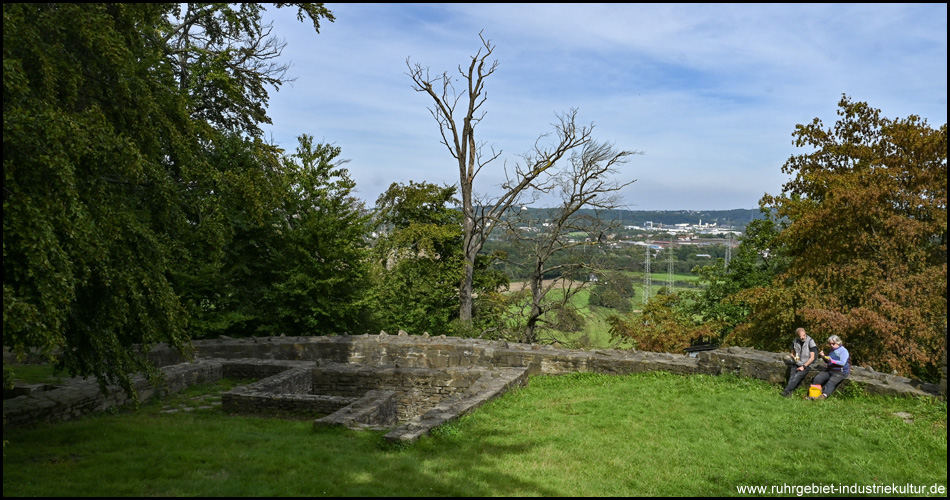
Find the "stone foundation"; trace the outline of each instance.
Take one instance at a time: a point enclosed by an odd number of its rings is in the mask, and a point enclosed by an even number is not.
[[[734,347],[681,355],[638,351],[560,349],[544,346],[444,337],[379,334],[371,336],[293,337],[203,340],[194,342],[195,361],[187,361],[172,349],[159,346],[149,356],[166,374],[167,386],[157,393],[144,379],[135,379],[141,399],[176,392],[196,382],[211,381],[224,377],[257,380],[222,394],[222,406],[227,412],[315,418],[315,428],[339,425],[354,428],[388,428],[387,441],[412,441],[437,426],[463,415],[514,387],[528,384],[528,375],[585,372],[625,374],[660,370],[678,374],[733,374],[785,385],[787,370],[779,354]],[[49,387],[4,400],[5,427],[64,420],[129,402],[121,390],[111,387],[108,395],[101,394],[95,381],[73,380],[59,387]],[[945,397],[945,385],[928,384],[855,366],[847,384],[858,384],[870,393],[900,396]],[[813,370],[802,384],[807,384],[819,370]]]
[[[313,363],[296,361],[286,362],[263,362],[259,360],[243,360],[238,363],[225,362],[225,376],[236,378],[262,378],[256,382],[236,388],[222,394],[222,409],[228,413],[241,414],[292,417],[311,417],[316,414],[328,414],[333,413],[353,403],[357,397],[340,397],[313,392]],[[269,373],[275,367],[281,370],[273,374]]]
[[[43,390],[35,390],[27,395],[22,395],[3,401],[4,428],[12,427],[39,422],[54,422],[71,420],[83,415],[129,404],[132,402],[121,388],[114,386],[108,388],[108,394],[102,394],[96,381],[78,378],[65,379],[63,384],[58,386],[45,386]],[[166,384],[163,388],[157,389],[141,376],[134,377],[133,382],[141,401],[174,393],[197,383],[216,381],[222,377],[222,363],[211,360],[198,360],[190,363],[181,363],[162,368],[166,378]]]

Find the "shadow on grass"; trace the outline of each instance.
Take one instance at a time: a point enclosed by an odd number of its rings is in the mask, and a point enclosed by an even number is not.
[[[338,428],[313,430],[311,422],[224,415],[220,408],[165,414],[157,404],[114,415],[98,415],[73,422],[5,431],[4,496],[528,496],[735,495],[737,485],[840,483],[946,483],[946,403],[854,395],[847,391],[821,402],[781,398],[779,388],[763,382],[727,376],[679,376],[657,373],[623,377],[591,374],[533,379],[529,388],[514,391],[411,445],[383,446],[383,432],[361,432]],[[911,423],[894,413],[898,411],[912,415]]]
[[[413,444],[395,448],[379,444],[371,462],[356,470],[341,464],[347,487],[342,495],[442,496],[463,497],[480,496],[557,496],[561,494],[539,482],[527,481],[524,477],[502,471],[498,463],[513,462],[512,457],[530,455],[535,446],[509,431],[497,430],[479,435],[477,449],[473,449],[470,440],[458,440],[454,437],[438,434],[427,437]]]
[[[98,415],[71,422],[12,430],[5,435],[3,478],[4,496],[357,496],[557,496],[558,492],[498,468],[497,461],[529,453],[534,446],[502,429],[479,437],[476,451],[472,449],[471,438],[460,441],[447,434],[426,437],[413,444],[399,447],[383,445],[383,432],[364,432],[344,429],[312,429],[310,422],[229,416],[217,409],[170,415],[146,410],[115,415]]]

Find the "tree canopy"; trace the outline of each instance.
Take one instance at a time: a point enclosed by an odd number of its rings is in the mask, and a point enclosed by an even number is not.
[[[102,385],[118,383],[131,392],[129,374],[142,371],[155,375],[143,353],[159,341],[184,350],[188,345],[188,304],[181,274],[213,271],[215,260],[225,253],[229,215],[240,212],[264,215],[287,191],[267,191],[267,183],[256,184],[280,165],[279,151],[256,140],[258,123],[267,121],[265,86],[277,86],[283,76],[259,64],[275,56],[257,6],[185,6],[189,14],[176,26],[178,4],[3,4],[4,214],[4,345],[21,353],[34,348],[55,359],[73,375],[95,375]],[[333,18],[320,4],[298,4],[300,21],[308,14],[317,28],[320,17]]]
[[[373,250],[376,284],[374,296],[377,322],[385,329],[396,330],[401,329],[415,333],[466,333],[458,323],[459,283],[463,275],[462,232],[462,213],[454,207],[458,201],[455,197],[456,188],[423,182],[419,183],[411,181],[406,185],[394,183],[378,198],[375,213],[375,228],[377,235]],[[481,256],[476,262],[474,277],[474,289],[480,294],[495,292],[501,284],[508,282],[500,274],[488,268],[488,256]]]
[[[287,77],[288,64],[279,59],[285,43],[272,34],[272,23],[265,24],[261,18],[266,4],[252,3],[228,4],[185,3],[168,5],[164,21],[150,37],[158,42],[182,92],[188,95],[189,108],[193,116],[212,125],[218,129],[257,136],[261,134],[259,123],[272,123],[266,111],[269,98],[268,87],[278,88],[292,79]],[[319,33],[321,18],[334,21],[332,13],[320,3],[276,3],[276,7],[294,6],[298,8],[298,21],[310,18],[315,32]]]
[[[175,237],[188,229],[180,198],[181,181],[198,150],[196,130],[165,58],[139,30],[163,22],[163,8],[151,5],[5,4],[4,11],[4,344],[20,350],[37,347],[49,354],[61,348],[63,363],[75,373],[102,375],[104,380],[122,382],[122,374],[144,367],[129,351],[131,345],[165,341],[181,348],[186,341],[185,315],[166,273],[179,252]]]
[[[375,228],[377,235],[373,253],[377,280],[375,299],[378,305],[375,309],[380,326],[391,331],[400,329],[415,333],[432,332],[446,333],[453,318],[457,318],[458,286],[462,271],[461,252],[461,213],[450,207],[456,203],[454,187],[440,186],[426,182],[418,183],[410,181],[408,185],[394,184],[378,198],[376,206]]]
[[[797,126],[793,136],[797,147],[813,147],[814,151],[790,157],[782,171],[794,176],[777,196],[765,195],[760,204],[772,212],[781,229],[774,242],[790,258],[788,268],[776,275],[769,286],[755,286],[737,294],[750,308],[749,319],[737,328],[732,341],[749,342],[758,347],[777,349],[797,326],[806,326],[816,339],[835,333],[842,337],[857,364],[868,364],[876,369],[922,375],[936,365],[946,344],[947,313],[947,124],[934,129],[918,116],[896,119],[881,118],[879,110],[844,96],[839,103],[838,120],[833,128],[825,128],[820,120]]]

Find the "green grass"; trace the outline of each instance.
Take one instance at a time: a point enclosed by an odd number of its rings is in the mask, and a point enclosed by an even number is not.
[[[611,316],[624,314],[612,309],[603,307],[590,307],[589,302],[591,293],[589,287],[579,291],[571,298],[571,302],[586,320],[586,324],[581,332],[567,332],[551,330],[545,330],[545,340],[553,339],[566,347],[599,349],[612,348],[631,348],[629,341],[623,341],[619,344],[614,343],[610,336],[607,319]],[[638,296],[630,299],[634,312],[638,312],[642,306],[642,297]],[[549,293],[549,298],[554,301],[560,300],[561,292],[555,289]],[[653,292],[651,296],[655,296],[661,289],[665,289],[667,285],[654,285],[652,288]],[[517,312],[518,308],[513,306],[511,310]],[[686,290],[681,288],[673,288],[677,291]]]
[[[926,400],[866,396],[849,389],[824,402],[780,398],[778,387],[750,379],[653,373],[627,376],[585,374],[533,377],[528,387],[513,391],[410,446],[385,446],[379,433],[329,429],[314,431],[309,421],[300,421],[226,416],[218,409],[169,414],[160,412],[169,402],[145,405],[139,411],[95,416],[76,421],[5,432],[3,486],[4,496],[655,496],[735,496],[739,485],[882,484],[947,485],[947,452],[946,403]],[[205,387],[172,400],[180,402],[220,389]],[[894,412],[911,413],[910,424]]]
[[[67,374],[55,372],[52,364],[48,363],[27,364],[25,363],[14,363],[10,365],[4,365],[4,373],[5,379],[8,375],[8,370],[12,376],[12,380],[19,382],[30,384],[44,383],[57,384],[62,383]]]
[[[691,274],[674,274],[673,277],[675,282],[699,282],[699,276]],[[655,282],[657,281],[666,282],[669,276],[667,272],[662,272],[656,271],[651,273],[651,279]],[[631,275],[642,279],[643,272],[635,272]]]

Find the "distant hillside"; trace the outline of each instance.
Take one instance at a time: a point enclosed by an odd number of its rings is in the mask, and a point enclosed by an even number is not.
[[[617,216],[626,224],[637,225],[642,225],[647,221],[651,221],[655,224],[660,223],[667,225],[682,223],[698,224],[700,221],[704,223],[715,223],[721,226],[731,226],[741,229],[754,219],[760,219],[764,218],[757,208],[755,209],[708,210],[645,211],[629,210],[617,210],[615,215],[611,213],[610,218]]]
[[[757,208],[755,209],[707,210],[683,210],[661,211],[635,210],[612,210],[606,211],[601,215],[608,219],[620,219],[624,225],[636,225],[643,226],[646,222],[651,221],[655,224],[673,225],[683,223],[697,224],[701,223],[714,223],[720,226],[732,226],[741,231],[751,220],[764,218]],[[548,209],[537,209],[529,208],[524,214],[530,217],[547,218]],[[580,212],[589,212],[587,209]]]

